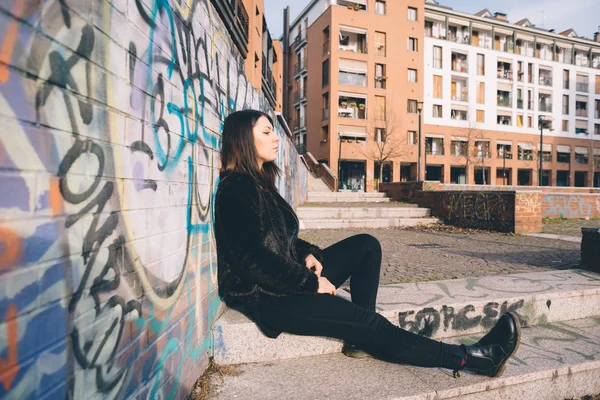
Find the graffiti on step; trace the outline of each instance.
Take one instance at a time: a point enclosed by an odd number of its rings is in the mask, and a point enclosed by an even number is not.
[[[524,304],[524,298],[518,301],[510,304],[506,300],[502,304],[495,302],[489,302],[482,307],[476,307],[470,304],[460,309],[456,309],[451,306],[443,305],[439,310],[432,307],[427,307],[418,311],[412,310],[398,313],[399,325],[401,328],[420,335],[431,337],[435,335],[442,328],[445,332],[449,329],[456,331],[466,331],[476,327],[480,326],[486,329],[492,328],[500,316],[507,312],[516,311],[522,308]]]

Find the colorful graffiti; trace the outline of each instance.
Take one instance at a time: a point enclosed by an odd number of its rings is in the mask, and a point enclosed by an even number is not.
[[[543,216],[551,218],[581,218],[600,217],[600,195],[592,194],[575,195],[561,194],[551,194],[542,196]]]
[[[126,3],[24,0],[0,5],[0,188],[0,316],[0,398],[22,399],[63,398],[184,398],[207,364],[213,346],[210,330],[220,305],[216,290],[216,256],[212,228],[212,203],[218,181],[220,134],[224,117],[235,109],[256,108],[274,114],[264,97],[254,89],[244,73],[242,59],[209,1],[132,0]],[[303,200],[306,175],[290,140],[283,140],[278,162],[284,173],[278,184],[283,196],[292,203]],[[283,128],[276,123],[277,134],[285,138]]]

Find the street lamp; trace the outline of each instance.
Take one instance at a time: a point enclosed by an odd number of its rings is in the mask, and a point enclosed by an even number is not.
[[[421,181],[421,167],[422,145],[422,115],[423,101],[419,101],[418,103],[417,101],[417,109],[419,116],[418,115],[419,120],[418,133],[418,164],[417,181]]]

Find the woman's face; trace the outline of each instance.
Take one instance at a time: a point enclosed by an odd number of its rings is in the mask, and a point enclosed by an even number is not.
[[[257,121],[253,129],[254,137],[254,141],[258,157],[259,168],[262,168],[263,163],[276,160],[280,140],[274,131],[272,126],[267,117],[261,116]]]

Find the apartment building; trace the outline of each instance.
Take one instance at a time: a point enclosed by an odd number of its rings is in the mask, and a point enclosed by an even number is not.
[[[526,18],[511,24],[505,14],[484,10],[474,15],[465,14],[427,1],[425,8],[423,137],[425,141],[426,179],[454,183],[574,186],[600,186],[600,38],[597,33],[594,41],[578,37],[572,29],[559,33],[534,27]],[[539,157],[542,157],[542,181],[539,183]]]
[[[423,98],[423,86],[421,82],[423,74],[423,19],[424,5],[422,0],[399,1],[381,0],[313,0],[290,25],[290,33],[287,118],[293,128],[300,151],[308,149],[317,160],[328,165],[332,175],[340,178],[336,181],[340,190],[374,190],[374,179],[379,179],[379,158],[372,155],[377,152],[377,142],[386,139],[386,133],[393,131],[399,142],[406,142],[406,131],[417,131],[418,115],[406,113],[407,102]],[[400,177],[400,164],[398,159],[383,163],[383,181],[398,181]],[[417,155],[412,146],[402,146],[403,159],[416,164]],[[396,117],[393,126],[389,121],[392,114]]]
[[[560,33],[535,27],[526,19],[510,24],[506,15],[485,10],[474,15],[458,12],[432,1],[388,0],[313,0],[290,25],[287,117],[293,128],[299,152],[308,151],[319,161],[329,166],[329,174],[336,177],[339,190],[373,190],[377,181],[439,180],[446,183],[538,185],[539,156],[542,160],[542,185],[575,186],[600,185],[600,37],[597,33],[594,40],[581,38],[572,30]],[[382,142],[391,144],[380,175]],[[544,140],[540,144],[540,122]],[[419,130],[419,115],[423,125]]]

